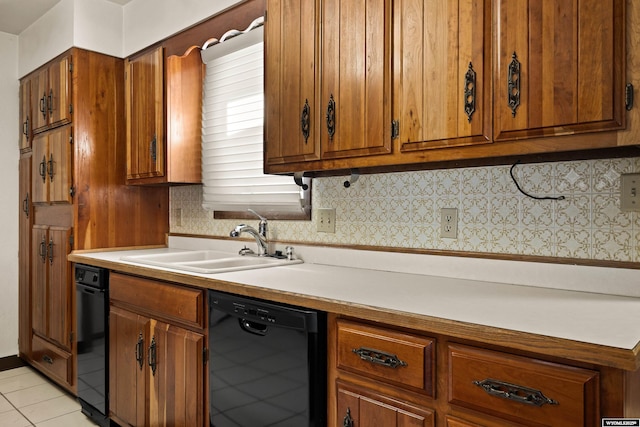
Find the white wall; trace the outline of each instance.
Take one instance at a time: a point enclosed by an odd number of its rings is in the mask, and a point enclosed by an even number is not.
[[[134,0],[124,6],[124,56],[128,56],[154,43],[221,12],[235,4],[242,2],[242,0]]]
[[[18,40],[16,36],[0,32],[0,109],[0,182],[2,182],[2,191],[0,191],[0,235],[3,239],[0,248],[0,358],[18,354],[18,219],[19,205],[18,182],[18,163],[19,155],[18,144],[19,116],[18,53]]]
[[[78,47],[122,58],[123,46],[123,7],[107,0],[62,0],[43,16],[19,35],[19,76],[22,77],[72,47]]]

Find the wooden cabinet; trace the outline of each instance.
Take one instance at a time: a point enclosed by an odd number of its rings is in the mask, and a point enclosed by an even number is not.
[[[148,53],[126,60],[126,98],[127,164],[126,176],[129,183],[137,184],[180,183],[201,183],[201,115],[203,67],[199,49],[193,47],[182,56],[171,56],[165,59],[163,47],[158,47]]]
[[[50,127],[59,125],[70,122],[73,109],[71,101],[71,89],[72,55],[66,55],[53,61],[46,66],[37,71],[31,79],[32,83],[31,90],[31,103],[34,109],[33,122],[33,130],[35,133],[47,130]]]
[[[494,85],[495,119],[495,139],[499,140],[620,129],[624,127],[624,67],[625,61],[624,0],[599,1],[553,0],[518,2],[499,0],[496,4],[496,65]]]
[[[415,329],[415,318],[395,318],[405,328],[372,321],[358,320],[330,314],[328,318],[328,382],[329,386],[328,416],[331,426],[357,426],[361,427],[406,425],[421,426],[439,425],[453,427],[561,426],[599,426],[601,418],[639,417],[640,411],[637,394],[640,389],[640,369],[634,372],[521,352],[507,348],[498,349],[492,342],[458,342],[452,337],[428,332],[426,328]]]
[[[18,267],[19,277],[19,321],[18,325],[19,331],[19,352],[20,356],[26,359],[31,357],[31,250],[31,231],[33,224],[33,209],[31,193],[31,152],[21,155],[19,162],[19,195],[20,199],[19,206],[19,263]]]
[[[358,158],[391,153],[391,2],[387,0],[366,1],[360,0],[346,4],[335,0],[324,0],[320,2],[293,2],[285,0],[269,0],[267,5],[265,73],[266,111],[266,140],[265,147],[267,171],[280,172],[282,164],[287,164],[286,171],[302,171],[306,168],[317,168],[326,159]],[[321,163],[307,163],[318,159]]]
[[[446,0],[404,0],[394,2],[394,94],[393,117],[398,123],[398,138],[402,152],[436,148],[486,143],[491,142],[491,2],[487,0],[456,1]]]
[[[461,345],[448,345],[448,372],[449,380],[448,400],[451,404],[473,409],[519,425],[576,426],[586,426],[597,425],[599,419],[599,395],[600,377],[597,371],[578,368]]]
[[[75,288],[67,255],[71,250],[154,244],[163,244],[168,230],[168,190],[164,188],[139,188],[126,185],[125,175],[126,163],[124,120],[124,68],[122,59],[74,48],[23,78],[21,84],[31,86],[34,110],[40,96],[45,107],[44,120],[39,126],[30,147],[21,149],[19,286],[20,352],[27,361],[61,386],[72,392],[76,391]],[[70,115],[69,105],[76,106]]]
[[[625,24],[626,0],[517,2],[481,0],[404,0],[348,3],[326,0],[291,7],[286,0],[268,0],[267,9],[265,56],[266,78],[266,170],[270,173],[336,171],[358,168],[371,171],[422,169],[441,162],[487,162],[481,159],[510,157],[611,148],[632,142],[631,136],[619,140],[616,131],[625,128],[628,114],[625,110],[626,32],[631,33],[629,45],[635,45],[634,20]],[[636,54],[630,53],[631,64]]]
[[[20,151],[26,150],[31,148],[32,130],[33,120],[31,100],[31,79],[25,79],[20,84],[19,93],[20,101],[20,121],[19,144]]]
[[[368,389],[355,386],[337,381],[337,408],[338,418],[335,425],[354,427],[379,426],[392,427],[435,427],[435,416],[434,411],[384,396]]]
[[[33,142],[33,156],[34,168],[37,172],[37,176],[33,180],[33,204],[50,203],[72,203],[72,149],[71,126],[57,127],[49,132],[37,134]]]
[[[109,353],[110,375],[110,414],[122,425],[181,425],[204,426],[206,421],[205,388],[205,366],[204,291],[185,288],[176,285],[112,273],[110,279],[110,349]]]
[[[64,227],[58,227],[42,225],[34,225],[32,237],[33,265],[32,275],[33,279],[32,288],[33,296],[32,319],[33,331],[42,337],[53,341],[65,350],[71,351],[72,315],[71,311],[72,291],[73,287],[70,278],[70,265],[66,259],[71,250],[71,229]]]
[[[29,336],[31,349],[29,356],[32,363],[51,378],[70,387],[74,386],[73,370],[72,333],[73,329],[72,302],[74,289],[71,282],[70,266],[66,258],[71,249],[71,232],[70,228],[41,225],[34,225],[31,246],[33,253],[31,260],[32,269],[31,298],[31,321],[33,336]]]
[[[316,101],[316,80],[318,71],[316,56],[316,50],[318,46],[318,31],[316,26],[317,8],[317,1],[275,0],[267,0],[267,22],[265,26],[265,100],[265,156],[267,165],[318,160],[320,156],[320,146],[318,130],[320,116],[318,103]]]
[[[335,348],[335,354],[329,354],[329,383],[336,387],[330,393],[330,418],[335,426],[339,425],[365,427],[377,425],[392,426],[435,426],[435,412],[424,404],[435,397],[435,342],[430,338],[415,334],[409,334],[388,328],[342,319],[329,322],[329,349]]]

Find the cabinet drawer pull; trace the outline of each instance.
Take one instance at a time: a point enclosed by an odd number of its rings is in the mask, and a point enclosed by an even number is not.
[[[43,236],[39,246],[39,249],[38,254],[43,264],[44,262],[45,264],[47,253],[46,238]]]
[[[148,359],[148,364],[150,367],[152,371],[153,376],[155,376],[157,365],[156,343],[155,338],[153,336],[151,344],[149,348]]]
[[[388,367],[393,368],[404,367],[409,365],[407,363],[399,359],[396,355],[373,349],[369,348],[361,347],[357,349],[352,349],[352,352],[358,355],[362,360]]]
[[[157,160],[157,138],[155,134],[153,138],[150,142],[149,153],[150,151],[150,157],[151,161],[155,163]]]
[[[328,103],[326,115],[326,122],[329,139],[333,140],[336,128],[336,106],[334,98],[331,93],[330,99]]]
[[[43,355],[42,360],[48,364],[53,364],[53,360],[50,356],[46,355]]]
[[[524,386],[516,385],[493,379],[487,379],[480,381],[473,381],[474,384],[482,388],[488,394],[505,399],[521,403],[540,407],[546,404],[554,405],[558,405],[558,402],[545,396],[541,391],[530,388]]]
[[[352,427],[354,426],[354,422],[352,417],[351,416],[350,408],[347,408],[346,414],[343,420],[343,427]]]
[[[143,350],[144,340],[142,334],[143,333],[140,333],[136,344],[135,353],[136,360],[138,364],[141,371],[143,367]]]
[[[464,94],[464,110],[470,124],[473,115],[476,109],[476,73],[470,61],[467,71],[465,75]]]
[[[54,162],[53,155],[51,152],[49,161],[47,163],[47,173],[50,179],[50,182],[53,182],[54,174]]]
[[[46,182],[47,171],[47,167],[46,154],[43,158],[42,162],[39,163],[39,175],[41,176],[43,183]]]
[[[310,107],[307,99],[303,107],[301,115],[301,131],[305,141],[305,144],[307,144],[310,133]]]
[[[47,100],[46,92],[41,99],[40,97],[39,104],[39,110],[42,114],[43,118],[46,118],[47,111],[46,98]]]
[[[53,264],[53,260],[54,256],[53,252],[54,244],[53,238],[50,238],[47,251],[50,264]]]
[[[28,219],[30,211],[29,197],[29,193],[27,191],[25,199],[23,200],[23,204],[22,209]]]
[[[22,133],[28,138],[29,120],[28,116],[25,121],[24,123],[23,121],[23,129]]]
[[[508,89],[508,105],[512,112],[512,116],[516,117],[516,111],[520,104],[520,90],[521,84],[520,80],[521,78],[520,63],[517,58],[516,51],[512,55],[512,60],[508,67],[507,83]]]

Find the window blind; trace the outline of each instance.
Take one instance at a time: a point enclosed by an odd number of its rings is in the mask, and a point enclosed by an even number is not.
[[[234,31],[232,37],[208,47],[201,52],[206,68],[203,99],[202,143],[203,207],[208,210],[223,211],[245,211],[250,208],[261,214],[303,212],[310,209],[309,190],[304,190],[289,176],[267,175],[263,173],[264,83],[263,26],[242,32]]]

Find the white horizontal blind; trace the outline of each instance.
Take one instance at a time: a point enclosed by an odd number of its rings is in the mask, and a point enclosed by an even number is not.
[[[202,57],[206,67],[203,102],[202,143],[203,208],[217,211],[245,211],[250,208],[261,214],[296,212],[303,212],[308,202],[308,191],[303,191],[290,176],[264,175],[263,169],[264,90],[263,85],[263,28],[259,27],[213,45],[202,52]]]

